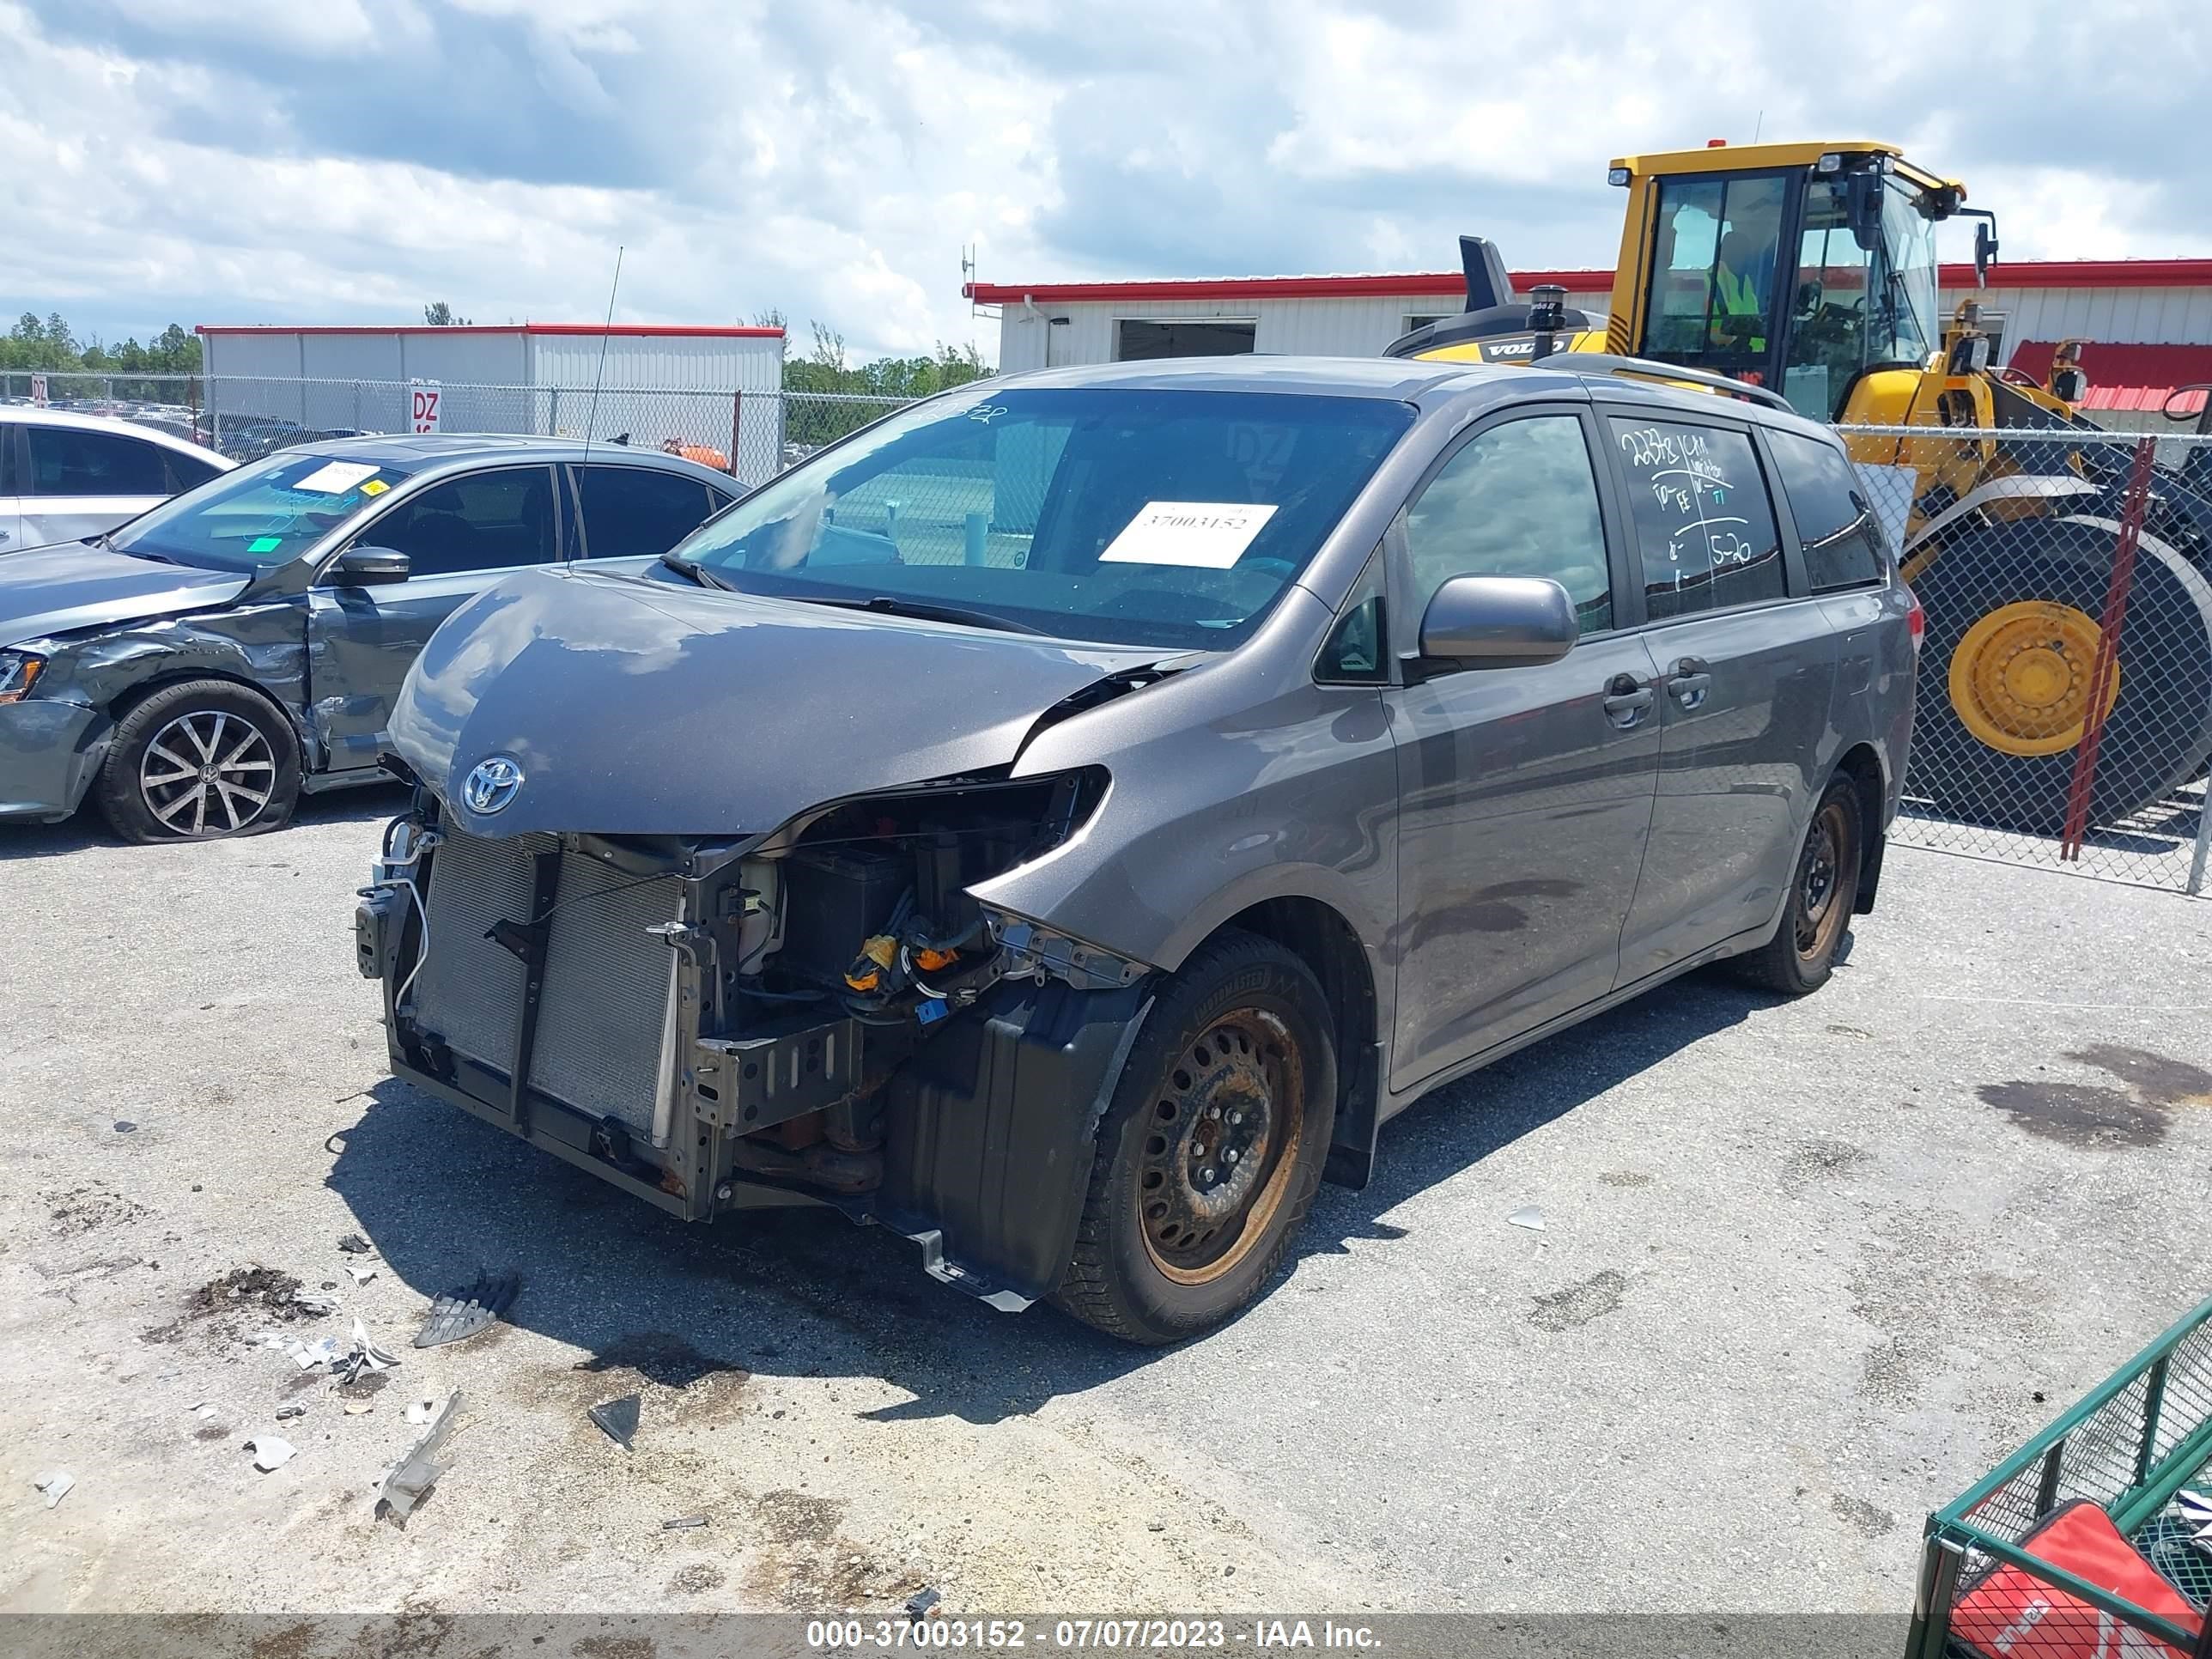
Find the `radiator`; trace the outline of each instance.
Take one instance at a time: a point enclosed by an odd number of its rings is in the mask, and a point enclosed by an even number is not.
[[[639,879],[573,851],[562,854],[550,929],[530,1079],[532,1086],[595,1118],[613,1117],[649,1140],[664,1067],[678,954],[647,928],[678,919],[682,883],[673,875]],[[536,857],[555,843],[550,836],[485,839],[448,830],[434,858],[427,902],[431,948],[418,981],[418,1022],[457,1052],[506,1074],[512,1066],[525,988],[523,963],[485,934],[498,921],[527,921]]]

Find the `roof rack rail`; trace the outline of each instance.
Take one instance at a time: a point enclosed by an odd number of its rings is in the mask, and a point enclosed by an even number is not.
[[[1620,355],[1565,351],[1536,360],[1534,366],[1684,382],[1761,404],[1789,414],[1797,412],[1784,397],[1770,389],[1686,366]]]

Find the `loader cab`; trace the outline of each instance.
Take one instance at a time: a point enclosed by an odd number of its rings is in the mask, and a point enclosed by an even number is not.
[[[1853,380],[1871,368],[1923,367],[1941,342],[1934,224],[1957,209],[1964,193],[1955,184],[1920,173],[1885,146],[1767,145],[1684,152],[1616,161],[1610,180],[1632,191],[1613,302],[1613,349],[1728,375],[1778,391],[1804,416],[1824,422],[1837,418]]]

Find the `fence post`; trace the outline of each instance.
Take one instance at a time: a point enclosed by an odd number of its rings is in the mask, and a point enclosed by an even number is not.
[[[2112,573],[2100,626],[2099,645],[2091,677],[2083,733],[2069,786],[2067,817],[2059,855],[2062,861],[2078,861],[2090,811],[2098,750],[2106,721],[2106,706],[2117,668],[2117,652],[2148,503],[2155,457],[2156,438],[2145,435],[2137,445],[2123,507]]]
[[[2208,777],[2204,795],[2199,805],[2199,825],[2196,839],[2191,870],[2185,886],[2185,892],[2191,896],[2202,895],[2203,890],[2209,857],[2212,857],[2212,777]]]

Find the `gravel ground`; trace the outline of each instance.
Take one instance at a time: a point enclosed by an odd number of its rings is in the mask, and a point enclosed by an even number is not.
[[[1259,1308],[1215,1337],[1163,1354],[1121,1348],[1043,1309],[1010,1319],[927,1281],[903,1241],[812,1213],[691,1230],[383,1077],[373,992],[351,968],[349,909],[389,794],[318,802],[285,834],[190,848],[125,848],[88,823],[0,836],[0,1607],[9,1610],[791,1609],[892,1607],[927,1583],[952,1612],[1027,1609],[1905,1610],[1922,1518],[2203,1295],[2203,1196],[2212,1152],[2212,903],[1908,851],[1893,854],[1882,911],[1857,923],[1848,963],[1820,996],[1788,1005],[1702,975],[1664,989],[1433,1097],[1386,1130],[1377,1184],[1358,1195],[1325,1188],[1294,1264]],[[355,1315],[404,1358],[365,1413],[243,1336],[266,1314],[204,1286],[253,1267],[336,1285],[340,1313],[288,1329],[343,1335]],[[405,1401],[459,1389],[462,1414],[446,1475],[404,1528],[368,1512],[377,1474],[412,1438]],[[489,1266],[527,1276],[507,1327],[435,1352],[406,1346],[433,1296]],[[635,1450],[623,1453],[585,1419],[589,1405],[635,1391],[644,1401]],[[257,1473],[243,1443],[276,1431],[300,1449],[278,1471]],[[78,1485],[51,1510],[31,1483],[58,1467]],[[1506,1222],[1539,1204],[1543,1231]]]

